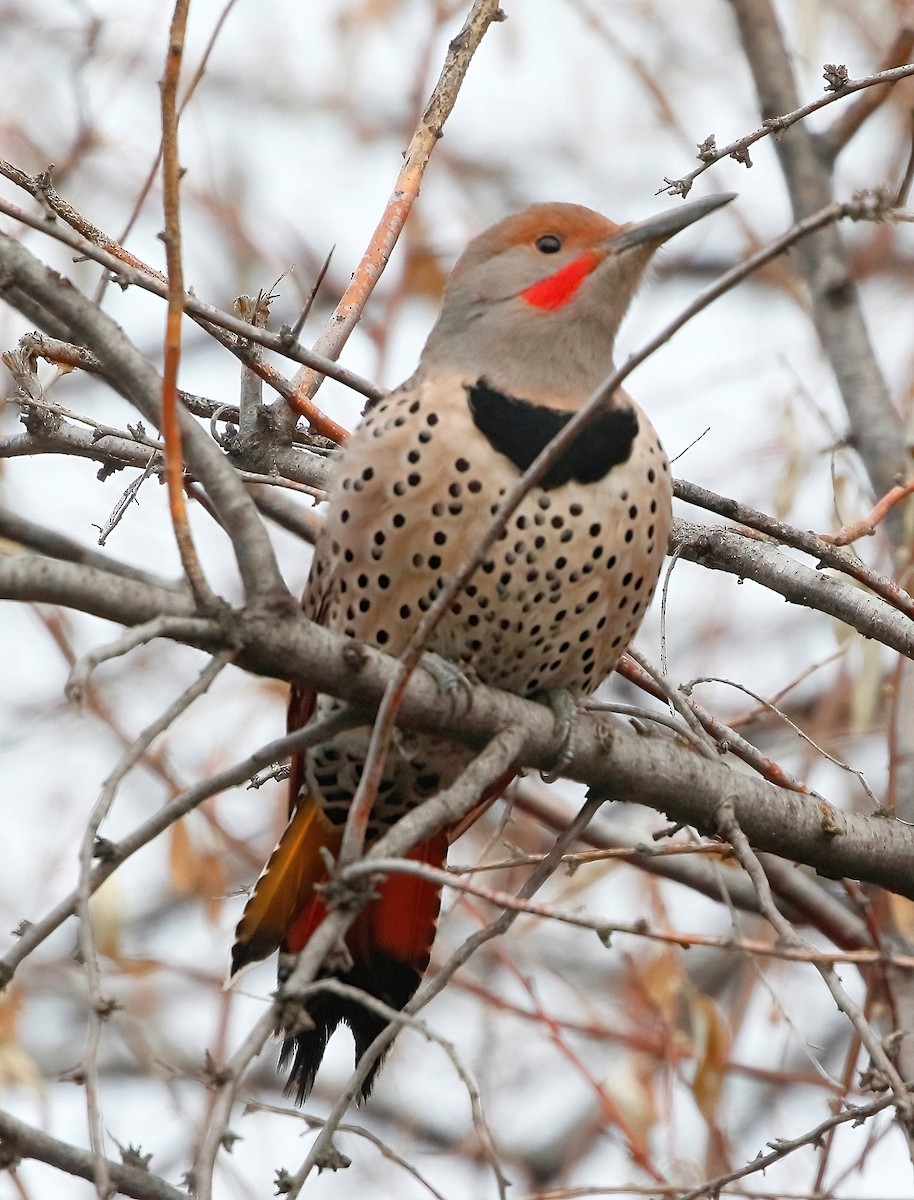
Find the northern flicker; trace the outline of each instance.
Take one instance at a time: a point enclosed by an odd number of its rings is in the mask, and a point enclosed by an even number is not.
[[[632,226],[619,226],[590,209],[566,203],[537,204],[498,223],[470,243],[447,281],[440,313],[413,377],[370,409],[340,455],[330,503],[302,601],[306,616],[333,630],[398,656],[445,582],[474,551],[500,502],[534,458],[612,371],[615,335],[647,264],[663,241],[733,198],[715,195]],[[640,409],[622,391],[519,505],[487,559],[438,625],[428,648],[484,683],[533,699],[561,691],[585,697],[611,672],[640,625],[658,579],[671,525],[670,468],[656,432]],[[280,949],[281,977],[326,913],[317,885],[326,879],[325,851],[336,857],[371,732],[365,727],[349,730],[292,761],[289,824],[246,906],[236,932],[232,971]],[[428,964],[440,902],[439,890],[426,882],[400,873],[382,882],[345,937],[352,964],[332,975],[400,1010],[413,995]],[[395,735],[368,829],[370,842],[408,810],[453,782],[470,760],[472,752],[445,739],[401,730]],[[288,1089],[306,1099],[331,1032],[342,1022],[352,1029],[357,1061],[385,1025],[383,1018],[355,1001],[320,992],[306,1004],[315,1027],[286,1035],[280,1061],[291,1065]],[[289,715],[290,730],[337,709],[339,701],[293,686]],[[446,858],[449,831],[443,830],[412,850],[411,857],[440,867]],[[367,1097],[378,1063],[362,1088]]]

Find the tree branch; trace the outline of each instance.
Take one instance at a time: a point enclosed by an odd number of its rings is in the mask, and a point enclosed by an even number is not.
[[[671,550],[689,561],[752,580],[781,595],[790,602],[824,612],[839,619],[865,636],[879,641],[909,658],[914,658],[914,623],[881,599],[831,576],[790,559],[776,544],[748,539],[737,531],[719,527],[700,526],[676,519],[671,537]]]
[[[64,1142],[20,1121],[7,1112],[0,1110],[0,1148],[7,1159],[28,1158],[44,1162],[72,1176],[92,1182],[95,1176],[95,1159],[91,1153]],[[120,1194],[140,1200],[190,1200],[189,1194],[173,1186],[147,1170],[106,1159],[107,1173]]]
[[[460,32],[450,43],[441,73],[407,149],[388,204],[346,291],[337,306],[324,332],[315,345],[315,352],[332,359],[338,356],[360,318],[366,302],[386,266],[419,191],[424,173],[434,147],[443,134],[444,125],[452,111],[470,63],[490,25],[505,18],[496,0],[475,0]],[[313,371],[307,368],[297,373],[293,383],[301,395],[313,396],[323,379]]]
[[[888,815],[864,816],[842,812],[822,799],[800,795],[695,754],[667,736],[644,737],[582,713],[575,736],[574,754],[565,775],[591,786],[605,798],[646,804],[713,837],[716,832],[716,807],[724,796],[734,795],[738,822],[755,847],[809,865],[830,879],[845,876],[877,884],[914,899],[914,829]],[[365,709],[376,710],[388,685],[399,675],[400,664],[371,647],[340,636],[309,622],[298,612],[231,612],[209,621],[210,633],[182,639],[208,652],[238,648],[237,664],[257,674],[305,683]],[[24,555],[0,560],[0,597],[59,603],[125,624],[137,624],[162,614],[186,617],[192,606],[166,589],[153,589],[83,566]],[[401,721],[406,727],[445,734],[480,749],[501,729],[518,725],[525,731],[518,762],[544,771],[553,765],[560,750],[551,709],[478,685],[467,710],[455,724],[452,698],[442,695],[434,681],[419,671],[404,692]]]
[[[159,429],[162,425],[161,406],[162,380],[116,323],[81,294],[68,280],[44,266],[23,245],[0,233],[0,294],[9,299],[10,289],[22,289],[36,298],[99,359],[109,379],[115,379],[141,413]],[[278,569],[272,546],[253,503],[234,471],[207,434],[183,408],[179,418],[188,462],[203,483],[225,529],[230,536],[247,596],[268,603],[293,604]]]
[[[821,343],[835,376],[852,429],[852,444],[859,453],[876,496],[883,496],[904,476],[907,465],[901,424],[875,357],[862,311],[847,250],[836,227],[824,228],[798,245],[796,260],[811,292],[814,322]],[[770,120],[799,106],[788,54],[771,0],[731,0],[746,58],[754,78],[763,118]],[[797,221],[832,201],[831,161],[828,152],[801,121],[774,142]],[[898,521],[890,522],[896,539],[901,531]]]

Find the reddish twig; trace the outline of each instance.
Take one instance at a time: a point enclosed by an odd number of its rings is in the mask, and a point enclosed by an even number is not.
[[[220,34],[231,11],[237,0],[227,0],[224,9],[215,22],[212,32],[196,69],[187,86],[177,111],[177,116],[179,121],[195,92],[205,73],[208,62]],[[122,244],[131,233],[154,182],[162,160],[163,144],[161,140],[154,159],[119,240]],[[95,301],[100,304],[107,281],[103,281]]]
[[[823,566],[834,568],[855,579],[907,617],[914,618],[914,597],[893,581],[873,570],[856,557],[842,552],[838,545],[811,532],[799,530],[755,509],[686,481],[674,480],[674,493],[679,499],[736,521],[778,542],[813,556]],[[737,530],[747,536],[751,536],[747,531]]]
[[[390,198],[368,246],[325,330],[314,346],[316,352],[332,360],[337,357],[357,324],[367,301],[386,266],[417,196],[432,152],[452,111],[470,63],[490,23],[504,19],[496,0],[474,0],[473,6],[461,30],[449,45],[442,71],[406,152]],[[322,376],[309,367],[297,372],[293,382],[298,396],[306,400],[314,396],[322,381]]]
[[[880,499],[867,516],[851,525],[846,526],[833,535],[823,534],[818,535],[823,542],[839,547],[847,546],[862,537],[874,535],[879,524],[896,504],[908,497],[914,492],[914,477],[903,484],[896,485]]]
[[[719,751],[732,753],[753,768],[761,777],[778,786],[803,794],[810,794],[810,788],[741,736],[733,729],[689,696],[683,696],[705,731],[714,739]],[[625,654],[616,667],[617,673],[642,690],[662,701],[667,698],[659,686],[633,658]]]
[[[183,54],[189,0],[176,0],[169,32],[169,41],[161,89],[164,238],[167,268],[167,309],[165,333],[162,392],[162,428],[165,444],[165,477],[171,518],[183,567],[197,603],[203,605],[212,600],[212,593],[205,579],[189,527],[183,482],[184,467],[177,393],[177,379],[180,362],[184,291],[180,223],[180,166],[178,154],[176,97]]]

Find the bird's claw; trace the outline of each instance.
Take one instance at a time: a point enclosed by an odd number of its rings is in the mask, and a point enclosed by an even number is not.
[[[555,782],[563,773],[574,757],[574,737],[578,726],[579,711],[576,701],[567,689],[560,688],[547,691],[544,697],[553,713],[555,724],[554,729],[560,745],[555,764],[549,771],[539,773],[543,781],[548,784]]]
[[[434,652],[426,651],[420,661],[420,665],[433,680],[441,694],[451,699],[455,709],[457,708],[456,700],[458,696],[463,698],[466,712],[470,708],[472,697],[472,682],[461,668],[451,661]]]

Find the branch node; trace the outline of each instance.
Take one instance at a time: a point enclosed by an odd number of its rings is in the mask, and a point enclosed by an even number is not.
[[[364,668],[368,660],[368,654],[365,646],[361,641],[353,640],[345,645],[341,652],[341,659],[344,666],[347,670],[354,674],[360,673]]]
[[[116,844],[107,838],[96,835],[93,842],[93,857],[102,862],[110,863],[116,861],[117,857],[117,849]]]
[[[315,1157],[315,1164],[320,1172],[326,1169],[334,1172],[347,1168],[351,1165],[351,1161],[348,1157],[337,1150],[332,1143]]]
[[[223,1087],[232,1080],[232,1072],[226,1067],[219,1064],[207,1048],[204,1053],[204,1073],[208,1081],[217,1087]]]
[[[823,68],[823,77],[826,81],[825,92],[839,92],[849,83],[850,79],[846,65],[842,64],[830,64],[826,63]]]
[[[130,1166],[147,1173],[149,1172],[149,1165],[153,1156],[151,1152],[147,1154],[143,1154],[140,1145],[129,1144],[125,1147],[120,1145],[115,1138],[114,1140],[118,1146],[122,1161],[125,1165]]]
[[[666,186],[658,190],[656,194],[664,193],[673,196],[677,195],[684,199],[688,196],[692,186],[692,180],[687,178],[673,179],[667,177],[663,177],[663,181]]]
[[[734,161],[745,166],[748,170],[753,166],[747,146],[741,146],[733,150],[729,156]]]
[[[840,813],[830,804],[824,800],[820,800],[817,807],[819,812],[821,833],[829,837],[835,837],[842,836],[845,832]]]

